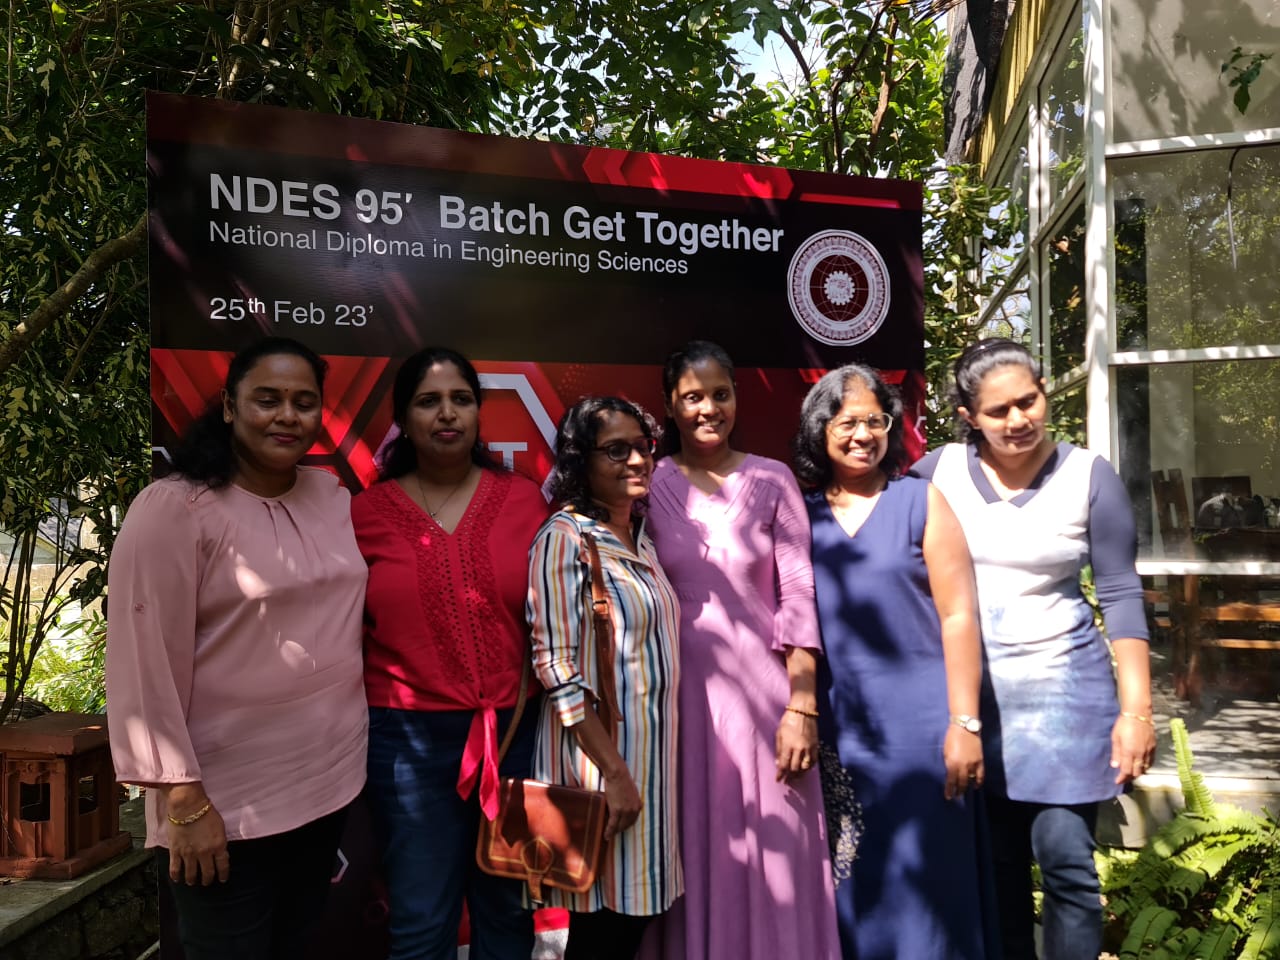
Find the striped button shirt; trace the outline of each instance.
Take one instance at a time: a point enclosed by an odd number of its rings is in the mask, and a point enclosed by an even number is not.
[[[582,896],[548,889],[548,903],[584,913],[606,908],[623,914],[643,916],[664,912],[683,890],[677,829],[677,701],[679,608],[676,595],[659,564],[651,539],[642,529],[637,539],[638,555],[631,552],[604,525],[582,515],[561,510],[544,525],[531,548],[530,590],[527,613],[532,633],[534,668],[546,691],[534,760],[534,777],[552,782],[603,789],[602,775],[578,743],[570,728],[583,720],[598,687],[599,666],[592,626],[589,562],[583,536],[596,538],[605,587],[610,597],[617,652],[613,669],[622,722],[618,724],[618,749],[636,783],[643,805],[638,820],[608,845],[594,886]]]

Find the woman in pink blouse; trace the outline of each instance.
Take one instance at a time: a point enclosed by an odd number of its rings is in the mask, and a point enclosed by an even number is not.
[[[455,351],[430,347],[404,361],[393,386],[393,417],[401,432],[384,453],[380,481],[352,502],[356,537],[369,569],[365,630],[365,676],[370,714],[369,801],[381,839],[390,905],[391,958],[454,958],[463,900],[470,911],[472,960],[528,960],[533,938],[531,914],[522,906],[522,884],[485,875],[475,865],[478,817],[497,813],[498,746],[508,727],[531,654],[524,615],[530,543],[549,510],[536,484],[494,464],[479,440],[480,381],[472,365]],[[503,775],[528,775],[538,708],[532,702],[502,765]]]
[[[118,779],[147,787],[147,845],[156,847],[161,873],[169,878],[187,960],[296,955],[324,902],[346,809],[364,784],[367,727],[360,658],[360,621],[366,575],[349,520],[349,496],[330,473],[297,466],[321,432],[324,360],[297,341],[271,338],[243,349],[231,362],[220,402],[192,425],[172,455],[173,473],[145,488],[130,508],[112,553],[109,574],[110,613],[106,663],[110,738]]]

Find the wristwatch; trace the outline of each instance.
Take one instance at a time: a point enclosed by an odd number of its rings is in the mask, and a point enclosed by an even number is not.
[[[959,715],[951,715],[950,722],[973,734],[980,734],[983,726],[982,722],[979,718],[965,714]]]

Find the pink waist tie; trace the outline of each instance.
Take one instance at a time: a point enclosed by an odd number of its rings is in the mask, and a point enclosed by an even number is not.
[[[486,704],[474,713],[464,748],[457,785],[458,793],[464,800],[470,796],[478,777],[480,807],[486,818],[492,820],[496,817],[499,804],[497,746],[497,720],[495,707]]]

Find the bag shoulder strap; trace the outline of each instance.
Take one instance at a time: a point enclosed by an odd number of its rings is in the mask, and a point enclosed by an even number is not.
[[[617,745],[617,725],[621,719],[621,712],[617,701],[614,665],[616,651],[610,600],[604,581],[598,549],[594,537],[584,534],[583,539],[588,553],[592,602],[593,637],[596,643],[600,677],[600,694],[597,706],[597,713],[611,741]],[[510,722],[499,747],[497,761],[500,766],[513,741],[527,701],[528,688],[532,678],[532,657],[526,656],[524,662],[517,701]]]
[[[530,656],[525,656],[517,699],[510,722],[498,749],[496,764],[500,766],[508,751],[513,741],[521,719],[527,700],[528,688],[532,678],[532,662]]]
[[[596,705],[597,713],[612,743],[617,744],[617,726],[622,718],[617,699],[615,674],[614,670],[616,646],[609,595],[605,587],[598,549],[593,536],[584,537],[590,562],[593,630],[597,649],[599,698]]]

